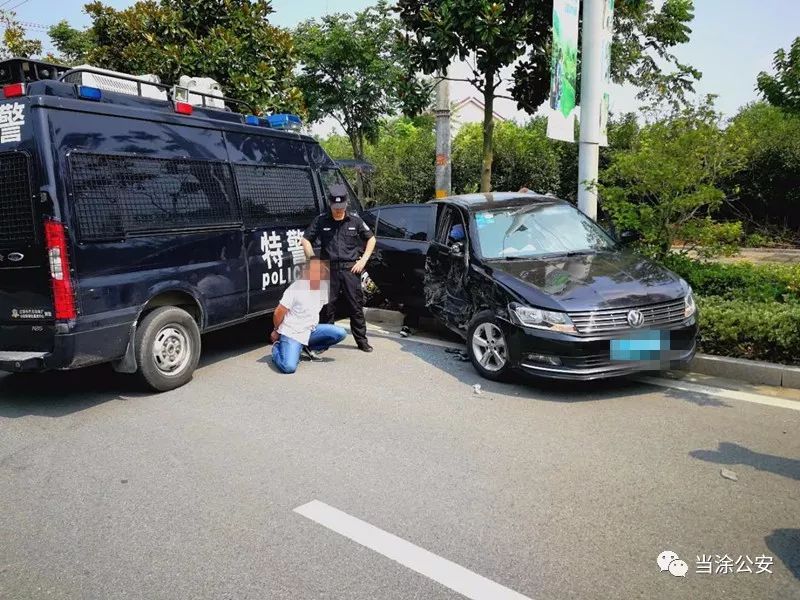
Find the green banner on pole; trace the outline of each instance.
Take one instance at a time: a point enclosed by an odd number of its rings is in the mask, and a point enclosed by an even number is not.
[[[553,0],[553,24],[550,95],[547,111],[548,115],[547,135],[551,138],[574,143],[574,131],[576,100],[577,93],[578,17],[579,0]]]

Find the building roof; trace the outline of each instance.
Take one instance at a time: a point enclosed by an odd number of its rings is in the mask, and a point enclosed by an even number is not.
[[[473,96],[468,97],[463,99],[454,104],[451,108],[452,113],[456,113],[469,104],[473,104],[479,108],[481,112],[485,111],[485,104],[479,99]],[[493,111],[494,118],[500,121],[505,121],[508,120],[497,112],[497,111]]]

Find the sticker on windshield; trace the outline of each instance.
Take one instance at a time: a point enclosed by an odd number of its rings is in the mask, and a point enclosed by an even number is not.
[[[480,229],[494,222],[494,215],[490,212],[480,212],[476,214],[476,226]]]
[[[25,123],[24,105],[16,102],[10,104],[4,104],[0,105],[0,144],[21,141],[21,128]]]

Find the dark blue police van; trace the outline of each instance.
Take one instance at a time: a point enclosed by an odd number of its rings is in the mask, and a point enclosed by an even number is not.
[[[284,289],[297,277],[304,259],[299,237],[312,218],[324,210],[322,189],[345,180],[318,143],[306,135],[270,127],[270,120],[240,111],[240,103],[227,99],[224,110],[202,96],[202,104],[181,101],[176,89],[120,75],[140,93],[122,93],[81,84],[91,68],[59,72],[55,66],[14,59],[0,64],[2,95],[0,99],[0,371],[37,371],[75,368],[111,361],[118,372],[137,373],[154,391],[170,390],[189,381],[199,360],[202,333],[238,323],[273,311]],[[141,94],[142,87],[163,91],[164,100]],[[350,206],[361,210],[353,196]]]

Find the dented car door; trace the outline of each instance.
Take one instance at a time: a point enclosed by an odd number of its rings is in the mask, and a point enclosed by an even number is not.
[[[436,317],[449,328],[463,335],[472,313],[472,308],[468,298],[469,243],[467,221],[462,211],[457,207],[440,203],[435,239],[430,245],[427,257],[424,284],[425,304],[430,313]]]

